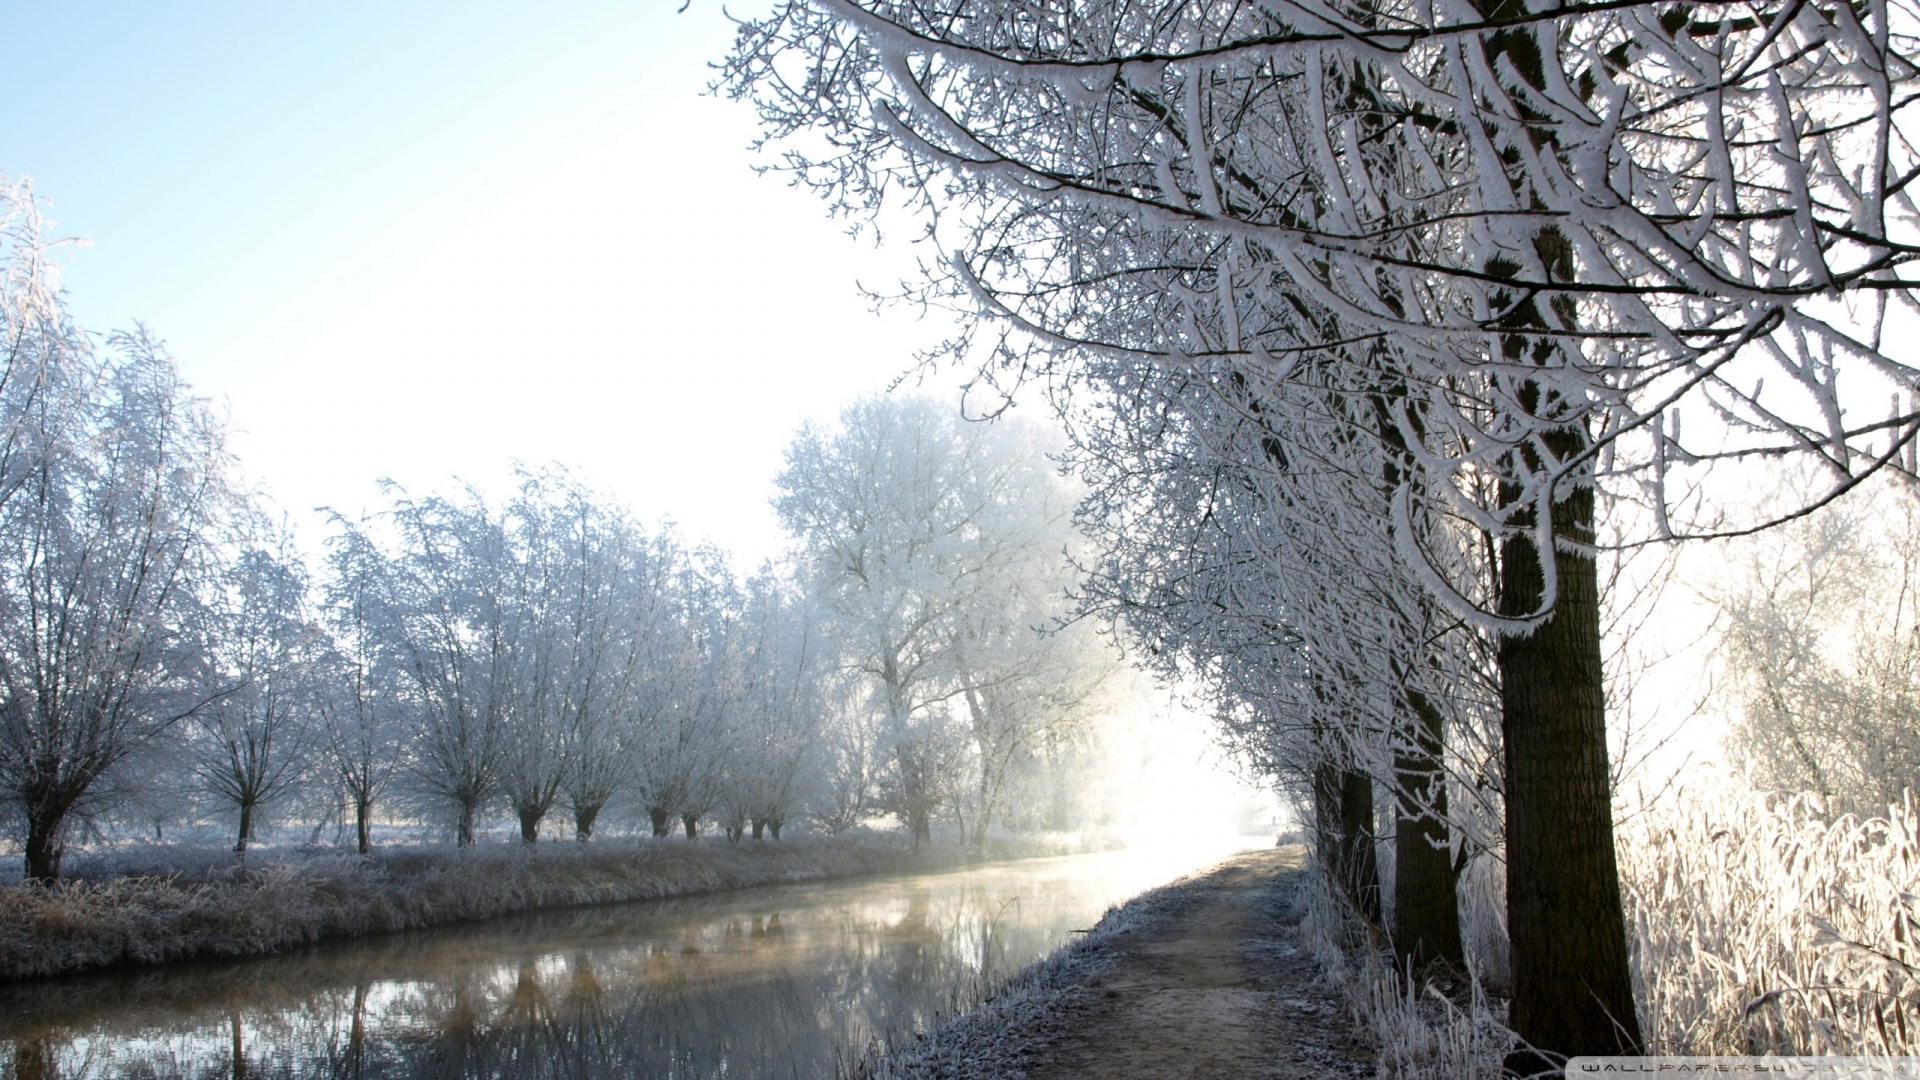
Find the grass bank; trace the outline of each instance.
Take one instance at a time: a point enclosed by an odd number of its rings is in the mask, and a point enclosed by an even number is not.
[[[244,861],[198,849],[161,849],[79,860],[74,879],[49,888],[23,884],[0,887],[0,980],[42,977],[119,966],[262,955],[317,941],[454,924],[543,909],[652,899],[747,886],[946,868],[984,858],[956,844],[933,844],[914,851],[903,835],[874,832],[770,842],[668,839],[605,839],[588,844],[488,845],[471,848],[395,847],[365,857],[327,852],[257,853]],[[985,860],[1065,855],[1113,845],[1071,833],[990,839]]]

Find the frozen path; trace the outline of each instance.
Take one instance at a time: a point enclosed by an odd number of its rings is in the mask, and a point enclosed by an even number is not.
[[[1298,941],[1298,913],[1291,901],[1299,873],[1297,859],[1273,850],[1240,856],[1193,882],[1185,909],[1157,931],[1117,942],[1114,966],[1088,980],[1064,1011],[1063,1033],[1028,1073],[1033,1080],[1235,1077],[1282,1078],[1372,1074],[1372,1063],[1351,1036],[1345,1008],[1315,985],[1316,967]]]
[[[1344,1004],[1316,983],[1317,968],[1299,941],[1298,848],[1246,853],[1129,905],[1127,925],[1014,985],[1013,991],[878,1070],[881,1076],[1117,1080],[1316,1078],[1373,1075],[1372,1055],[1355,1034]]]

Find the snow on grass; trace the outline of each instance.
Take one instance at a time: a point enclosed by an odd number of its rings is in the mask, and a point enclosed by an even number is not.
[[[159,848],[79,858],[72,879],[50,888],[23,884],[0,888],[0,979],[44,976],[113,966],[264,954],[320,940],[465,922],[538,909],[642,900],[744,886],[955,866],[976,857],[962,847],[937,843],[914,852],[903,833],[859,832],[833,837],[795,837],[776,843],[635,839],[555,844],[387,848],[367,857],[329,853],[256,853],[243,860],[198,849]],[[1066,854],[1095,845],[1073,833],[991,839],[987,858],[1011,858]]]

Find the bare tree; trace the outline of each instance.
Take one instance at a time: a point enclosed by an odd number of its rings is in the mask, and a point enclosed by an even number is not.
[[[309,614],[307,576],[288,535],[261,521],[250,530],[222,576],[210,588],[205,612],[208,662],[202,674],[206,704],[193,718],[194,772],[215,804],[231,809],[237,817],[235,853],[244,854],[252,840],[260,812],[293,791],[310,772],[309,752],[322,736],[318,719],[324,638]]]
[[[328,573],[323,586],[324,619],[331,629],[332,649],[324,665],[323,685],[317,695],[322,741],[329,766],[353,810],[357,849],[363,855],[370,852],[372,819],[376,804],[384,797],[405,760],[405,744],[400,737],[400,676],[393,641],[385,634],[392,605],[384,558],[366,532],[367,523],[349,523],[335,514],[336,532],[328,538]]]
[[[401,494],[389,516],[400,550],[388,560],[393,600],[386,626],[408,684],[407,704],[413,718],[411,774],[422,795],[432,804],[453,811],[457,844],[471,845],[481,812],[498,791],[500,762],[505,749],[512,667],[504,530],[474,491],[462,505],[443,498],[414,499]]]
[[[1835,812],[1879,814],[1920,784],[1920,728],[1916,728],[1916,707],[1920,704],[1920,520],[1906,493],[1880,489],[1871,501],[1833,507],[1772,534],[1732,542],[1725,577],[1710,588],[1724,621],[1722,654],[1739,701],[1728,747],[1763,787],[1789,793],[1818,792]]]
[[[808,586],[831,613],[846,664],[866,680],[884,725],[884,750],[891,763],[887,779],[900,814],[917,841],[929,839],[933,813],[943,802],[966,737],[955,731],[949,706],[965,691],[959,649],[968,606],[1005,603],[994,589],[1004,568],[1027,565],[1065,515],[1064,505],[1036,503],[1054,483],[1049,465],[1028,440],[965,422],[927,401],[871,398],[846,409],[836,430],[804,429],[789,449],[776,506],[787,528],[798,540]]]
[[[70,817],[88,812],[97,783],[210,702],[203,681],[193,677],[204,661],[202,595],[217,573],[222,523],[236,501],[225,483],[227,463],[221,426],[189,392],[169,355],[145,333],[113,336],[107,353],[83,371],[67,370],[64,377],[87,379],[74,415],[36,406],[25,419],[9,417],[9,425],[59,424],[21,433],[20,441],[43,448],[0,509],[0,777],[0,793],[25,825],[26,876],[39,882],[56,879]]]

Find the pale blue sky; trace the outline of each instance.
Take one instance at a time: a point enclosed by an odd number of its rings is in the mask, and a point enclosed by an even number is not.
[[[813,198],[750,171],[750,110],[701,93],[732,35],[718,3],[633,3],[7,4],[0,46],[0,171],[32,177],[61,235],[85,236],[92,246],[69,254],[65,281],[82,324],[101,330],[141,318],[170,341],[197,387],[229,403],[246,467],[288,509],[369,503],[377,475],[432,488],[454,473],[489,484],[513,458],[566,461],[626,498],[646,517],[670,515],[757,558],[775,543],[764,501],[786,437],[800,421],[883,385],[941,331],[900,311],[876,318],[853,286],[897,277],[911,254],[848,239]]]

